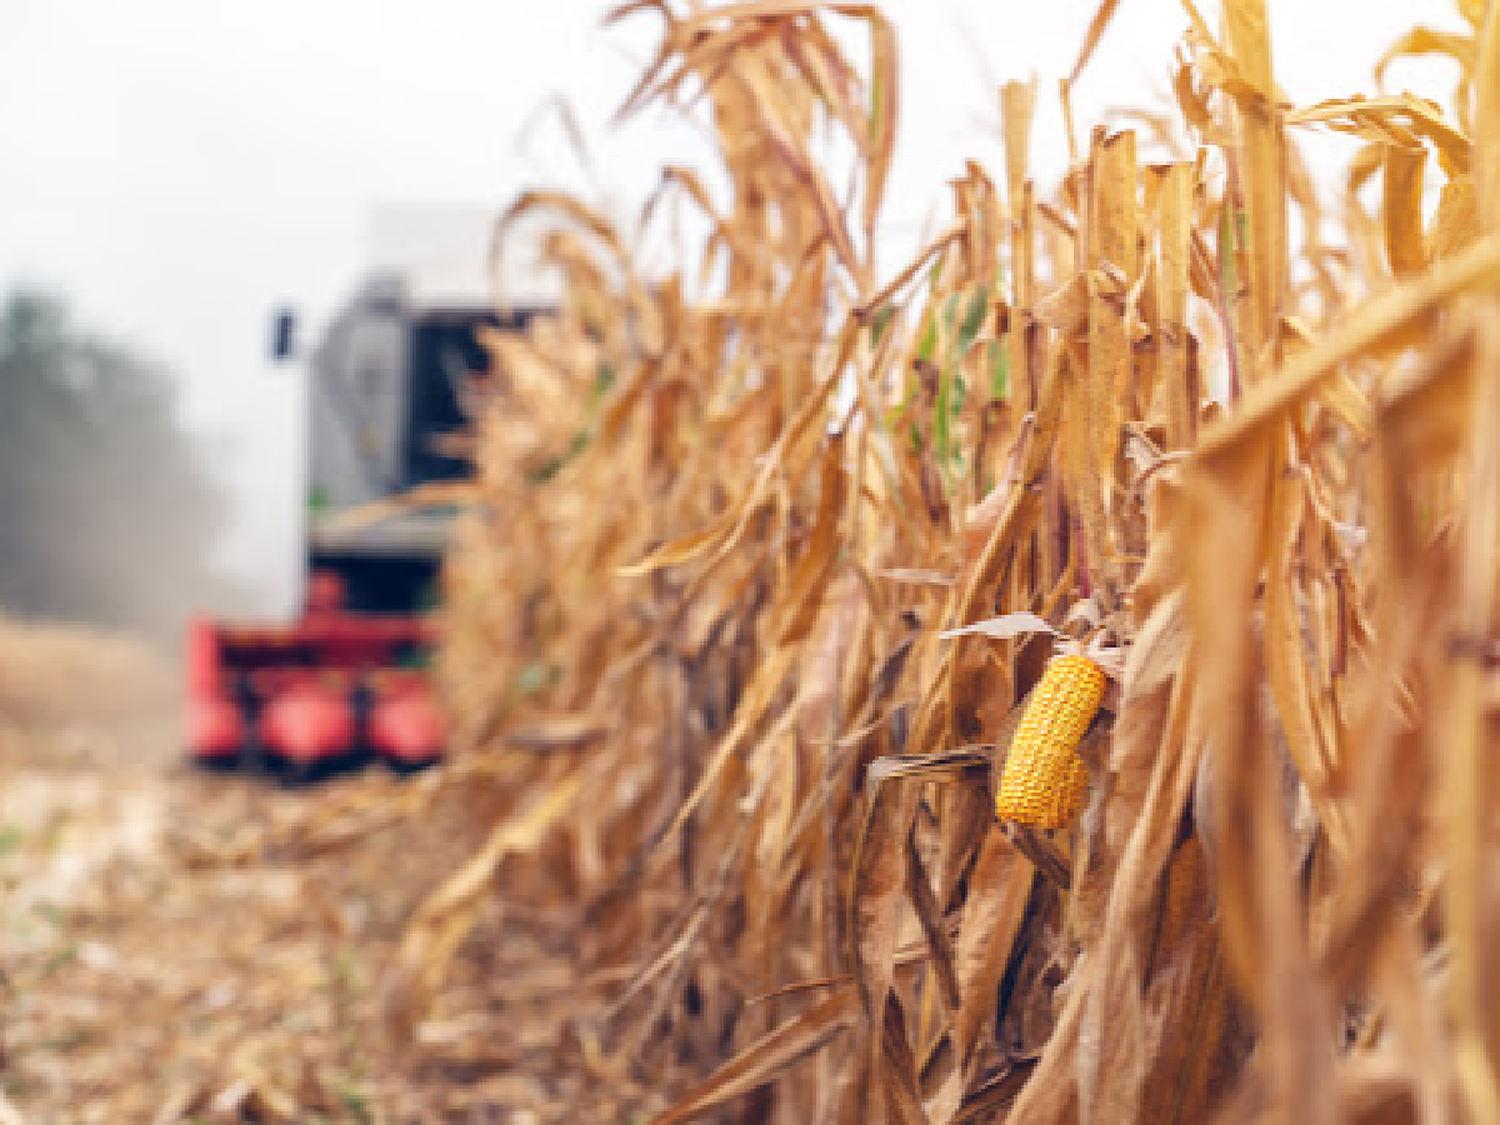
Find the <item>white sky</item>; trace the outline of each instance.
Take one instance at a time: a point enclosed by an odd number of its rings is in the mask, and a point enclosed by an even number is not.
[[[44,284],[71,298],[80,319],[163,359],[182,377],[186,418],[211,441],[238,503],[227,555],[239,573],[254,577],[272,604],[286,605],[295,587],[302,444],[297,372],[272,369],[263,360],[268,310],[289,300],[312,325],[350,293],[367,261],[369,214],[379,204],[451,204],[500,210],[519,189],[545,185],[601,192],[622,217],[646,196],[664,162],[704,163],[700,135],[653,112],[610,132],[609,121],[655,41],[657,20],[646,13],[613,30],[599,26],[608,4],[587,0],[0,0],[0,290],[20,280]],[[887,209],[893,239],[902,246],[947,200],[946,184],[971,156],[1000,174],[994,89],[1001,80],[1039,75],[1043,104],[1035,135],[1039,166],[1060,168],[1062,133],[1050,91],[1071,66],[1097,0],[893,0],[884,6],[901,28],[903,117]],[[1451,27],[1458,23],[1447,0],[1270,0],[1278,79],[1297,103],[1373,90],[1369,69],[1383,47],[1414,21]],[[1167,90],[1172,46],[1187,23],[1174,0],[1126,0],[1077,92],[1077,125],[1083,138],[1105,104],[1138,104]],[[566,97],[582,120],[600,182],[591,185],[560,138],[555,116],[526,127],[553,96]],[[1425,66],[1397,71],[1394,83],[1445,99],[1450,74]]]

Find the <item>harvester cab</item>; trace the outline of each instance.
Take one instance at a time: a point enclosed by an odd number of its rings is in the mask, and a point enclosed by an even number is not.
[[[430,615],[438,599],[439,568],[453,513],[440,508],[403,506],[398,498],[412,490],[465,477],[470,467],[460,442],[468,400],[493,380],[482,330],[521,331],[538,309],[522,308],[502,313],[484,305],[417,304],[397,277],[374,278],[334,319],[307,361],[309,488],[305,528],[305,590],[301,615],[289,624],[231,623],[200,616],[190,623],[186,649],[186,739],[191,756],[202,765],[231,766],[253,763],[303,776],[374,756],[403,771],[432,764],[444,753],[444,725],[426,669],[434,639]],[[284,312],[273,323],[272,356],[281,361],[294,354],[295,322]]]

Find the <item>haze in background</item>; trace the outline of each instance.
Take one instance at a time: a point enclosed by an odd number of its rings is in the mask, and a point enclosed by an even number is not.
[[[303,313],[304,343],[353,288],[375,256],[369,228],[380,205],[436,205],[496,214],[522,188],[546,185],[578,191],[628,217],[652,189],[663,162],[696,163],[705,151],[696,129],[656,110],[611,130],[610,117],[637,78],[659,27],[649,12],[602,30],[607,4],[584,0],[539,5],[489,0],[221,0],[5,0],[0,12],[0,290],[25,281],[65,293],[81,318],[166,364],[181,380],[185,418],[221,461],[236,504],[223,549],[226,565],[256,593],[238,612],[288,612],[298,592],[303,400],[295,370],[272,370],[265,360],[268,310],[289,302]],[[970,157],[1000,169],[995,88],[1002,80],[1039,76],[1042,114],[1034,135],[1057,139],[1055,82],[1070,69],[1097,0],[1055,0],[1043,5],[974,0],[897,0],[885,7],[899,25],[903,58],[901,129],[889,194],[886,269],[894,269],[946,201],[946,183]],[[1401,28],[1417,21],[1452,28],[1458,20],[1441,0],[1271,0],[1278,77],[1298,104],[1372,89],[1370,66]],[[1124,4],[1075,96],[1082,138],[1105,106],[1167,97],[1173,46],[1187,23],[1176,4]],[[1396,69],[1394,85],[1446,96],[1452,76],[1438,65]],[[592,157],[582,163],[568,143],[554,100],[567,98]],[[1067,155],[1055,148],[1034,154],[1040,172],[1061,170]]]

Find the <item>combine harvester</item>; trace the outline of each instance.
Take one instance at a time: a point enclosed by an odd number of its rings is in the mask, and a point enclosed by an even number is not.
[[[500,312],[478,295],[455,298],[453,286],[413,286],[410,275],[387,274],[374,277],[334,320],[308,362],[309,503],[305,535],[305,598],[299,619],[283,624],[221,622],[202,615],[190,622],[186,646],[186,740],[191,759],[205,766],[266,768],[300,780],[374,758],[404,772],[433,764],[444,752],[444,724],[426,668],[434,637],[429,615],[437,602],[439,569],[452,515],[443,511],[399,509],[376,520],[350,520],[350,514],[424,486],[464,478],[470,467],[454,443],[465,421],[464,400],[489,382],[489,354],[478,339],[483,328],[518,332],[544,307],[537,303]],[[272,352],[278,363],[293,358],[294,318],[283,312],[275,320]]]

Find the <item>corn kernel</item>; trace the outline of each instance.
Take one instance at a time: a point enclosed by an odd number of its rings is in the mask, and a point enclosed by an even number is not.
[[[1102,670],[1090,659],[1080,655],[1067,655],[1052,660],[1035,690],[1012,740],[997,793],[996,812],[1001,819],[1050,830],[1064,826],[1077,814],[1087,793],[1088,771],[1076,750],[1102,702],[1106,681]]]

